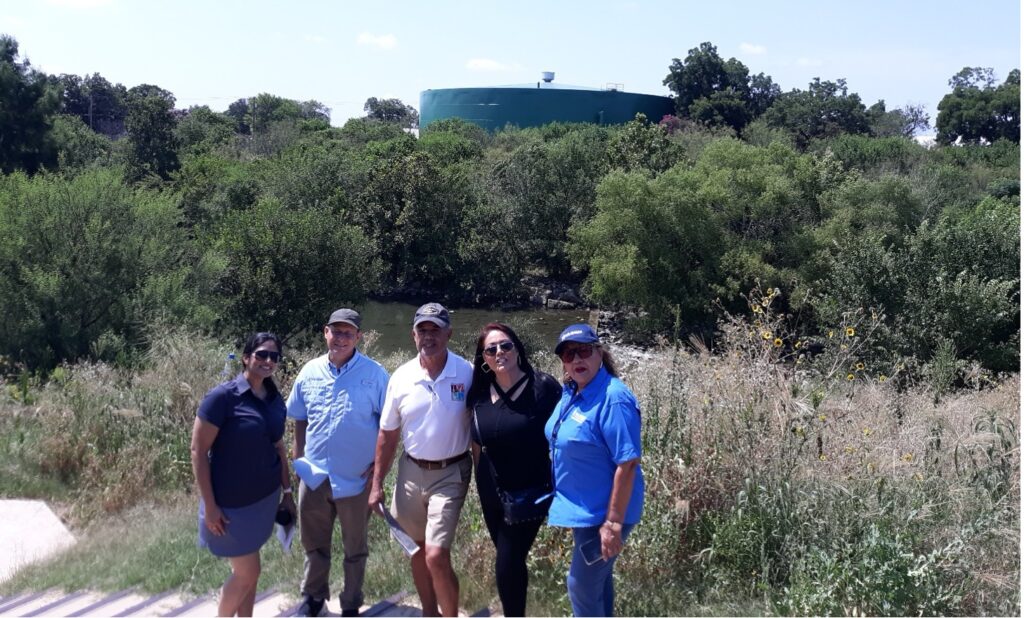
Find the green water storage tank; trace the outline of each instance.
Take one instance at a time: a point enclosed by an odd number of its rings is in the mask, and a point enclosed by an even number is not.
[[[424,90],[420,95],[420,128],[426,127],[432,122],[448,118],[460,118],[489,130],[499,129],[509,124],[524,127],[538,126],[552,122],[581,122],[601,124],[620,124],[630,121],[639,113],[645,114],[650,121],[659,122],[663,116],[674,114],[674,102],[670,97],[622,92],[619,88],[602,89],[567,86],[552,83],[553,74],[545,73],[545,80],[530,84],[489,87],[438,89]]]

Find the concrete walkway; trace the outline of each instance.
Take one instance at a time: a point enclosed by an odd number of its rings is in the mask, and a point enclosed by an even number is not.
[[[50,508],[43,501],[27,500],[0,500],[0,520],[3,524],[0,528],[0,582],[10,578],[18,568],[28,563],[48,557],[73,545],[76,540]]]

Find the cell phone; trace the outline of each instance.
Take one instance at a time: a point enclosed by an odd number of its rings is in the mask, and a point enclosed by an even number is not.
[[[591,566],[604,559],[602,553],[601,537],[598,535],[579,546],[579,550],[584,561],[587,566]]]

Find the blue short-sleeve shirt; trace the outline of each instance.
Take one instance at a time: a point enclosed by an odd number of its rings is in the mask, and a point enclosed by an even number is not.
[[[383,367],[371,359],[356,351],[351,359],[339,369],[334,366],[325,355],[308,362],[297,376],[287,402],[288,417],[297,420],[307,421],[304,457],[314,466],[327,471],[334,499],[361,494],[367,481],[363,475],[373,461],[383,405],[389,376]]]
[[[281,461],[275,445],[283,437],[285,425],[285,404],[275,384],[269,378],[264,383],[268,392],[266,401],[256,397],[244,375],[240,373],[235,379],[221,384],[210,390],[200,404],[197,414],[199,418],[217,427],[218,433],[209,451],[212,487],[217,506],[235,508],[250,505],[264,498],[281,486]]]
[[[548,524],[557,526],[584,527],[598,525],[605,521],[617,465],[641,457],[641,426],[639,408],[635,397],[625,384],[611,375],[602,366],[591,382],[581,393],[575,393],[572,386],[565,386],[560,400],[544,428],[550,446],[556,494],[548,514]],[[640,521],[644,497],[644,477],[638,465],[623,524],[634,524]]]

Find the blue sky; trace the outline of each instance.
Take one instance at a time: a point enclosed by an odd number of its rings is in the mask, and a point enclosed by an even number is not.
[[[935,121],[937,103],[948,90],[947,80],[964,66],[993,67],[999,80],[1020,64],[1020,5],[1017,0],[849,1],[640,2],[634,1],[559,2],[427,1],[358,2],[238,0],[0,0],[0,32],[13,35],[33,65],[49,73],[100,74],[127,87],[149,82],[173,92],[180,107],[205,104],[220,112],[236,99],[264,92],[301,100],[316,99],[331,108],[334,125],[361,114],[367,97],[397,97],[417,107],[420,91],[430,88],[484,86],[537,81],[542,70],[555,70],[557,83],[596,87],[616,82],[632,93],[670,94],[662,83],[671,61],[707,40],[716,45],[722,58],[736,57],[754,73],[765,72],[785,89],[805,88],[813,78],[842,79],[869,104],[884,98],[889,108],[922,103]]]

